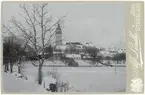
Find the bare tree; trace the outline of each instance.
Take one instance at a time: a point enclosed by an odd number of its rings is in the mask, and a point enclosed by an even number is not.
[[[118,53],[113,56],[112,60],[116,61],[118,65],[119,60],[120,61],[124,61],[125,64],[126,59],[126,55],[123,51],[123,53]]]
[[[24,14],[20,14],[21,18],[22,16],[23,21],[18,20],[14,17],[12,17],[11,21],[10,21],[14,28],[15,27],[20,34],[21,32],[22,37],[26,40],[26,39],[28,40],[27,45],[28,46],[36,52],[37,56],[40,54],[41,54],[41,58],[38,58],[39,63],[38,74],[38,84],[41,84],[42,82],[42,67],[45,59],[44,57],[45,47],[49,46],[51,44],[52,40],[53,37],[55,33],[54,30],[56,29],[56,25],[62,23],[63,20],[66,16],[67,15],[63,16],[56,21],[52,21],[52,16],[50,14],[50,10],[48,10],[48,4],[45,3],[41,4],[35,4],[29,5],[25,4],[21,4],[20,7],[23,13]]]
[[[97,55],[99,51],[100,50],[95,47],[85,47],[86,52],[89,53],[90,57],[91,57],[94,59],[92,60],[96,60]]]
[[[3,47],[4,49],[3,50],[4,58],[8,58],[7,59],[10,63],[10,68],[12,74],[13,70],[13,64],[17,61],[18,62],[17,67],[18,65],[18,73],[21,73],[21,60],[24,55],[25,55],[26,51],[25,52],[27,42],[24,44],[23,45],[24,41],[23,42],[15,36],[11,35],[8,37],[4,37],[3,35],[4,42],[3,43]]]

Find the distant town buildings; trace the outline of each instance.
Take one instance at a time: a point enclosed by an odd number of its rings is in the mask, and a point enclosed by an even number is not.
[[[102,48],[101,46],[100,50],[99,55],[106,57],[107,56],[113,57],[115,54],[120,53],[125,53],[126,51],[126,49],[117,48],[113,47],[115,48]]]
[[[64,43],[62,39],[62,31],[60,26],[58,23],[58,25],[55,32],[55,43],[54,50],[54,54],[60,53],[71,54],[81,54],[79,55],[86,53],[85,51],[85,47],[97,47],[90,42],[66,42]],[[125,49],[115,48],[116,47],[112,48],[107,48],[102,47],[98,48],[100,52],[99,53],[98,55],[107,56],[112,56],[116,54],[117,53],[123,53],[124,51],[124,54],[126,50]]]

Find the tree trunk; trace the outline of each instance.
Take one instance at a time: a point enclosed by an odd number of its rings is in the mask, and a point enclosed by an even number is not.
[[[21,73],[21,58],[19,58],[18,63],[18,73]]]
[[[6,65],[8,63],[4,63],[5,72],[7,70]]]
[[[9,71],[9,67],[10,63],[7,63],[7,67],[6,65],[7,71]]]
[[[13,73],[13,63],[10,63],[10,72]]]
[[[5,63],[5,70],[8,71],[9,71],[9,63]]]
[[[21,67],[19,63],[18,65],[18,72],[20,75],[21,71]]]
[[[58,92],[58,82],[56,82],[56,92]]]
[[[42,63],[39,63],[38,72],[38,84],[40,84],[41,86],[42,80]]]
[[[20,75],[21,71],[21,58],[18,58],[18,72]]]

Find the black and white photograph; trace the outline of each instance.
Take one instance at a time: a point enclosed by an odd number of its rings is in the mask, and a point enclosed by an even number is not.
[[[1,73],[2,71],[2,93],[17,93],[21,94],[26,93],[40,93],[38,94],[47,93],[59,93],[61,92],[66,93],[75,92],[73,93],[84,92],[94,93],[103,92],[126,92],[126,75],[127,77],[126,68],[126,57],[125,34],[125,6],[124,2],[94,2],[96,1],[88,2],[50,2],[14,2],[6,1],[2,3],[2,20],[1,18],[2,23],[1,27],[2,31],[3,63]]]

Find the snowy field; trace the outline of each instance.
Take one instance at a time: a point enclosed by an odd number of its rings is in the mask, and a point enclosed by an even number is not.
[[[46,90],[44,90],[41,86],[26,80],[19,78],[17,78],[14,74],[13,72],[13,74],[7,73],[3,72],[5,73],[2,73],[3,77],[2,82],[3,87],[2,85],[2,93],[7,93],[8,95],[8,93],[12,94],[19,93],[26,93],[24,94],[29,93],[47,93]]]
[[[61,79],[67,81],[69,81],[70,85],[75,88],[71,90],[73,91],[88,92],[106,92],[121,91],[125,90],[125,85],[126,87],[125,82],[126,84],[125,78],[126,80],[125,76],[125,72],[122,71],[126,68],[118,68],[116,74],[115,75],[114,68],[108,67],[93,67],[95,68],[88,67],[84,68],[86,67],[81,67],[79,68],[59,68],[58,71],[61,71]]]
[[[45,67],[45,66],[42,68],[43,72],[43,76],[47,76],[48,75],[48,71],[52,71],[57,70],[57,71],[59,75],[59,80],[64,81],[62,82],[67,82],[69,83],[69,87],[71,88],[69,92],[120,92],[125,91],[126,85],[126,68],[124,67],[117,67],[116,70],[116,74],[115,71],[115,67],[47,67],[49,66]],[[37,79],[38,67],[33,66],[32,64],[28,63],[29,64],[25,64],[22,70],[22,74],[28,78],[29,82],[36,84],[37,84]],[[17,68],[15,66],[15,72],[17,72]],[[6,89],[8,88],[3,88]]]

